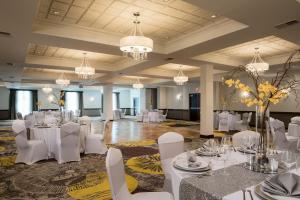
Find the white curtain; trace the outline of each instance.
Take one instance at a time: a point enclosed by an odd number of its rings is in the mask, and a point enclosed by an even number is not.
[[[33,108],[32,101],[32,91],[21,90],[17,90],[16,93],[16,112],[20,112],[22,115],[23,116],[30,114],[32,111],[32,106]]]

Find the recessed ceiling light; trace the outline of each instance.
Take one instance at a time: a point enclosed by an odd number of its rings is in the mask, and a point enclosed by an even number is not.
[[[52,9],[52,13],[55,15],[59,15],[61,13],[59,11],[53,10]]]
[[[211,15],[211,18],[216,18],[218,16],[215,15]]]

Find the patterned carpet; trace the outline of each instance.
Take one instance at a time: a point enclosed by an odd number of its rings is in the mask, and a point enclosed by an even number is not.
[[[108,180],[105,167],[105,155],[81,155],[81,161],[68,163],[59,165],[54,159],[39,162],[30,166],[22,164],[14,164],[16,153],[15,140],[13,134],[9,128],[0,128],[0,200],[16,199],[20,200],[35,199],[43,200],[47,199],[56,200],[66,199],[95,200],[107,200],[111,199]],[[124,159],[126,171],[126,181],[131,192],[153,191],[161,191],[164,178],[160,162],[156,141],[152,140],[145,140],[144,141],[117,143],[119,144],[108,145],[121,149]],[[187,149],[193,149],[199,147],[205,141],[202,139],[186,139],[185,144]]]

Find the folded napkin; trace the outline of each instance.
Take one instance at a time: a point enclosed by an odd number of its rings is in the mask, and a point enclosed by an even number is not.
[[[284,174],[279,174],[270,178],[265,181],[262,187],[263,191],[274,195],[291,197],[295,197],[299,198],[300,196],[300,176],[298,176],[295,174],[290,173],[286,173]]]

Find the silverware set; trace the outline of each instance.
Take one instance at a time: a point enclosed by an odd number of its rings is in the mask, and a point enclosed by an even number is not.
[[[252,191],[248,189],[246,190],[247,189],[242,189],[243,196],[243,200],[246,200],[246,192],[248,192],[250,196],[251,200],[253,200],[253,198]]]

